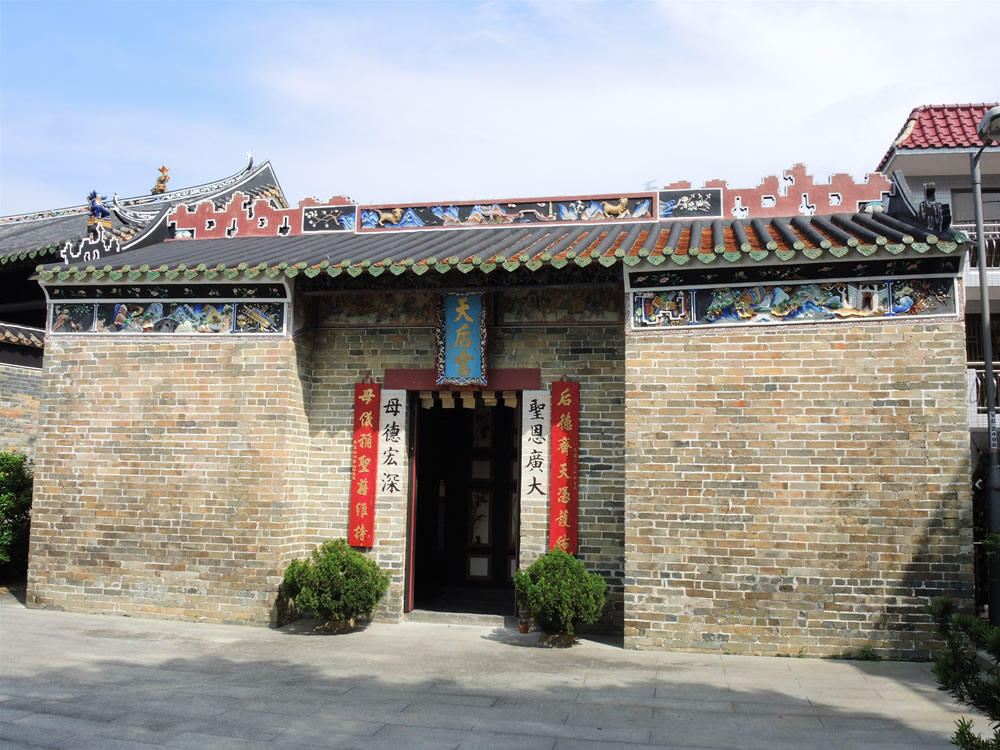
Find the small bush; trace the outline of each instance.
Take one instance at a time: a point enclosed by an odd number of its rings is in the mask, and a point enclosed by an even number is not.
[[[32,474],[30,465],[26,457],[21,453],[2,452],[0,456],[0,576],[7,578],[22,577],[26,571],[27,567],[30,516],[32,497]]]
[[[955,603],[950,599],[943,597],[934,600],[926,609],[935,621],[939,635],[945,640],[946,648],[936,657],[932,670],[942,690],[947,690],[957,702],[970,706],[985,715],[992,725],[993,736],[980,737],[974,730],[972,721],[964,717],[956,721],[956,731],[950,743],[964,750],[1000,750],[1000,678],[997,673],[1000,666],[1000,628],[971,615],[959,613]],[[992,664],[988,669],[984,669],[976,652],[983,652]]]
[[[541,557],[525,570],[515,572],[514,581],[518,605],[532,616],[543,630],[572,635],[574,623],[593,623],[602,615],[606,598],[606,583],[600,575],[587,572],[582,562],[573,556],[559,549],[553,549]]]
[[[326,541],[305,560],[293,560],[286,569],[283,581],[284,593],[293,600],[297,609],[314,614],[321,619],[353,624],[356,620],[369,618],[378,601],[388,590],[389,577],[375,562],[349,546],[345,539]]]

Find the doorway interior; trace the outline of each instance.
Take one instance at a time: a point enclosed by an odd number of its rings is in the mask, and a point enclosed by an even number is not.
[[[463,408],[461,401],[446,399],[449,409],[436,398],[432,408],[415,407],[414,485],[411,564],[412,608],[435,611],[506,615],[516,614],[512,576],[517,564],[518,526],[518,410],[499,403],[487,403],[477,395],[473,408]]]

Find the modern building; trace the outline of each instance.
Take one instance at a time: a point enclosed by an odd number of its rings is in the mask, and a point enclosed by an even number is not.
[[[901,169],[913,193],[923,193],[925,185],[933,185],[937,201],[950,206],[952,227],[974,239],[976,234],[970,175],[970,157],[983,146],[977,135],[977,129],[987,111],[998,102],[954,105],[927,105],[915,108],[906,119],[897,137],[876,168],[887,175]],[[986,419],[980,281],[976,256],[973,252],[965,272],[967,357],[969,362],[970,422],[974,442],[979,449],[985,448]],[[988,279],[991,287],[1000,286],[1000,144],[984,148],[980,161],[982,185],[983,215],[988,267]],[[1000,316],[1000,288],[991,294],[991,328],[993,332],[993,353],[1000,351]]]

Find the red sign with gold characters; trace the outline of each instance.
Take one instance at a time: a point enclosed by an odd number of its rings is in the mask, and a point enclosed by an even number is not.
[[[551,410],[550,517],[549,548],[559,548],[576,555],[578,540],[578,458],[579,436],[579,382],[557,381],[552,384]]]
[[[377,459],[379,420],[380,386],[375,383],[360,383],[355,385],[353,442],[349,520],[349,545],[357,547],[371,547],[374,543],[374,522],[377,473]]]

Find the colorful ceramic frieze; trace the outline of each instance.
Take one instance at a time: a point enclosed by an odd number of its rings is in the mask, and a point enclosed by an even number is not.
[[[236,304],[236,312],[233,327],[233,333],[278,333],[283,332],[285,303],[269,302],[241,302]]]
[[[104,303],[97,306],[96,332],[165,333],[197,334],[206,333],[232,333],[234,309],[232,304],[172,303],[154,302],[149,303]]]
[[[282,302],[257,302],[229,301],[195,302],[128,301],[124,302],[70,303],[56,303],[52,305],[52,333],[94,333],[173,334],[284,334],[286,304]]]
[[[703,188],[696,190],[667,190],[659,191],[659,219],[695,218],[722,218],[722,190],[718,188]]]
[[[958,275],[961,270],[962,257],[933,257],[929,258],[899,258],[828,263],[808,263],[766,266],[748,266],[726,267],[685,270],[659,269],[627,273],[628,290],[708,286],[774,281],[800,281],[836,278],[841,279],[858,278],[884,278],[903,275],[914,276]]]
[[[828,322],[895,317],[929,317],[952,316],[956,314],[955,280],[951,278],[899,279],[868,281],[828,281],[820,283],[765,285],[700,289],[679,289],[631,292],[631,327],[634,331],[694,325],[722,325],[726,326]]]
[[[245,284],[139,285],[76,286],[52,286],[47,289],[50,299],[121,299],[125,298],[146,299],[185,299],[226,298],[283,299],[286,295],[285,287],[280,284]]]
[[[317,206],[302,208],[302,233],[312,233],[338,231],[354,231],[356,223],[356,206]]]
[[[518,201],[507,201],[405,206],[359,206],[359,232],[406,228],[503,225],[508,224],[533,224],[554,222],[571,223],[580,222],[646,220],[654,219],[654,196],[650,194],[635,194]]]
[[[88,332],[93,330],[95,317],[95,305],[78,302],[77,304],[66,304],[53,306],[50,330],[54,333],[69,333]]]

